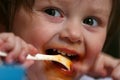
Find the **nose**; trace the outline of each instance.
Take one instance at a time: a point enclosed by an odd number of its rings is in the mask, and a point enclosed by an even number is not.
[[[67,24],[63,26],[65,27],[60,33],[60,38],[68,41],[73,43],[78,42],[82,42],[83,40],[83,35],[82,31],[83,33],[81,26],[80,27],[80,22],[75,21],[77,22],[70,21],[72,22],[66,23]]]

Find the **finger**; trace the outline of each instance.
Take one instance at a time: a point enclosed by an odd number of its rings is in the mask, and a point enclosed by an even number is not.
[[[104,57],[101,53],[98,57],[97,61],[95,63],[94,70],[96,75],[99,76],[103,77],[107,75],[107,73],[105,69],[104,68]]]
[[[113,71],[111,75],[114,80],[120,80],[120,64],[117,65],[117,66]]]
[[[113,69],[119,64],[119,60],[107,55],[104,56],[106,56],[105,61],[105,67]]]
[[[20,57],[19,57],[21,62],[24,64],[31,64],[29,63],[25,62],[29,60],[26,60],[26,56],[29,54],[34,54],[38,52],[36,48],[29,44],[26,44],[24,41],[23,43],[25,47],[22,49],[24,49],[22,53],[21,55],[20,53]],[[32,61],[32,60],[31,59],[31,61]]]
[[[4,34],[0,35],[1,42],[0,40],[1,43],[0,44],[0,49],[3,51],[9,51],[14,47],[15,43],[14,42],[15,38],[14,34]]]
[[[103,77],[107,75],[107,73],[105,69],[104,68],[104,58],[102,54],[99,54],[96,61],[95,61],[94,65],[93,65],[88,73],[90,76],[97,77]]]
[[[21,54],[20,53],[20,57],[19,57],[22,62],[26,60],[26,56],[29,54],[34,55],[39,52],[38,51],[36,48],[29,44],[24,43],[26,42],[21,43],[25,46],[24,47]]]
[[[119,63],[119,60],[107,55],[107,57],[105,59],[105,68],[109,77],[110,76],[113,74],[114,74],[114,70],[115,70]],[[119,69],[118,68],[118,70],[119,70]],[[116,80],[116,79],[115,78],[115,80]]]
[[[23,51],[21,55],[20,53],[20,57],[19,57],[21,62],[24,63],[22,65],[26,68],[30,67],[34,62],[33,60],[26,60],[26,56],[29,54],[32,54],[33,55],[38,52],[36,48],[31,45],[24,42],[24,41],[21,43],[25,46],[24,47],[22,51]]]
[[[0,39],[3,41],[6,41],[8,37],[8,33],[1,33],[0,35]],[[10,33],[9,33],[10,35],[14,35]]]
[[[21,39],[18,37],[16,37],[15,40],[14,48],[11,50],[6,58],[6,61],[12,63],[10,62],[14,62],[12,61],[17,59],[16,58],[19,56],[17,55],[21,53],[22,46],[21,48]]]
[[[22,49],[22,53],[21,53],[19,58],[22,60],[20,61],[22,61],[26,60],[26,56],[29,54],[34,54],[38,52],[36,48],[31,45],[26,43],[23,41],[22,40],[22,45],[23,45]]]
[[[33,63],[34,65],[34,61],[32,60],[27,60],[21,65],[25,68],[29,68]]]

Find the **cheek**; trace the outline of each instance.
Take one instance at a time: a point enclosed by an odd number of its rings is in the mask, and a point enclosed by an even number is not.
[[[45,31],[41,29],[36,29],[38,28],[30,30],[31,34],[30,33],[27,39],[25,36],[26,40],[27,41],[32,44],[38,48],[42,47],[42,46],[48,42],[51,36],[50,37],[51,34],[50,33]],[[50,34],[47,34],[48,33]]]
[[[105,34],[103,35],[94,35],[95,36],[100,36],[98,37],[92,37],[86,40],[86,55],[85,60],[88,60],[85,62],[89,62],[87,63],[92,64],[95,60],[98,55],[99,55],[102,50],[103,45],[105,40]],[[92,35],[92,36],[93,36],[93,35]]]
[[[31,30],[29,30],[29,33],[31,33],[31,34],[29,34],[29,38],[26,38],[26,39],[29,42],[32,43],[34,46],[36,46],[37,48],[43,48],[45,44],[46,45],[48,42],[51,41],[52,38],[55,36],[55,34],[59,31],[57,30],[58,28],[53,28],[54,26],[52,26],[52,27],[50,25],[49,26],[47,25],[36,24],[34,25],[34,28],[32,28]],[[51,28],[50,28],[51,27]],[[28,34],[27,34],[28,35]],[[29,41],[28,40],[29,40]]]
[[[33,34],[30,34],[29,38],[30,36],[32,40],[32,42],[33,44],[39,48],[41,47],[41,48],[45,45],[50,41],[51,41],[51,40],[62,28],[61,29],[60,25],[50,23],[43,20],[38,19],[38,22],[37,20],[33,20],[33,24],[31,25],[33,25],[30,31],[28,32]]]

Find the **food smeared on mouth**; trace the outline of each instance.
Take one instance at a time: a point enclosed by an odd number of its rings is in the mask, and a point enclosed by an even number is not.
[[[27,59],[38,60],[45,60],[53,62],[51,63],[54,64],[54,66],[58,67],[59,69],[68,70],[66,71],[71,71],[71,69],[72,63],[79,60],[79,56],[76,52],[75,54],[75,51],[66,50],[62,49],[49,49],[45,50],[45,52],[47,54],[41,54],[39,53],[34,56],[29,55],[28,57],[27,55]]]
[[[46,54],[51,55],[60,55],[70,60],[71,62],[76,61],[79,59],[78,55],[74,53],[68,53],[64,51],[56,49],[47,49],[46,52]],[[52,61],[55,66],[56,64],[56,66],[65,70],[67,70],[67,68],[61,64],[55,61]],[[71,65],[70,64],[70,66],[71,66]]]

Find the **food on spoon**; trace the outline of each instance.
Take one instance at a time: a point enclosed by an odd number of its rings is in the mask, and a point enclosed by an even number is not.
[[[49,55],[41,54],[37,54],[34,56],[29,55],[25,58],[35,60],[49,60],[58,62],[65,66],[69,71],[70,69],[70,67],[72,63],[69,59],[60,55]]]

